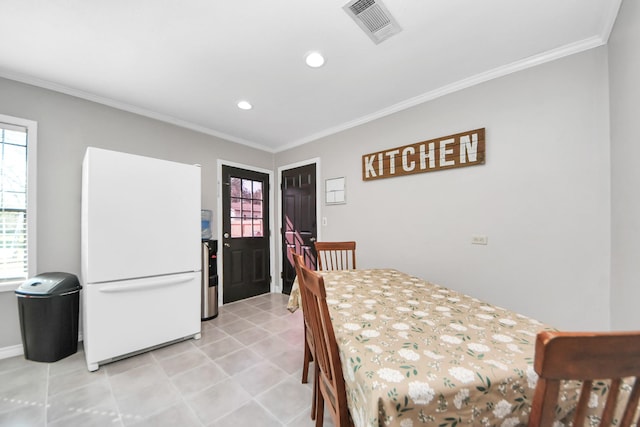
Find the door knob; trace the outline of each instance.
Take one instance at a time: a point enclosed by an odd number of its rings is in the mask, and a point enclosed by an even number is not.
[[[310,240],[311,242],[315,242],[316,240],[316,238],[315,237],[311,237]]]
[[[223,237],[225,238],[229,238],[229,233],[224,233]]]
[[[230,244],[225,242],[224,245],[226,247],[230,247],[231,245]]]

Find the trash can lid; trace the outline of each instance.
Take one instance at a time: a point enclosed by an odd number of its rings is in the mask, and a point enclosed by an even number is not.
[[[81,289],[78,279],[75,275],[67,273],[57,272],[49,272],[40,274],[31,278],[26,281],[16,290],[16,294],[29,295],[59,295],[75,291]]]

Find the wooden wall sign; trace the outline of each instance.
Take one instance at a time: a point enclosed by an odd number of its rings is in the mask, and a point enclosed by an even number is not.
[[[485,164],[485,128],[469,131],[374,153],[362,155],[362,177],[364,181],[449,169]]]

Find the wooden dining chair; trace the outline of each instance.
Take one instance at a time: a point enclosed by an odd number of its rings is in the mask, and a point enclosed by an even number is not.
[[[315,242],[315,247],[317,254],[317,270],[341,270],[356,269],[356,241],[346,241],[344,242]]]
[[[315,360],[315,345],[311,328],[309,316],[311,310],[305,306],[309,304],[308,297],[303,294],[300,283],[301,279],[300,267],[305,264],[302,256],[298,254],[292,249],[291,254],[293,258],[300,291],[302,306],[304,326],[304,349],[303,362],[302,383],[307,383],[309,367],[311,360]],[[313,389],[311,415],[312,420],[316,419],[316,405],[318,390],[318,369],[317,362],[314,366],[313,383]]]
[[[610,426],[614,418],[620,417],[616,426],[625,427],[631,426],[637,411],[640,393],[640,332],[585,333],[559,332],[544,331],[537,334],[535,349],[534,368],[539,377],[535,391],[528,427],[548,427],[554,424],[561,382],[569,380],[578,380],[582,382],[580,395],[574,415],[573,427],[584,427],[593,384],[602,379],[611,381],[602,413],[597,415],[601,418],[599,426]],[[631,392],[621,391],[624,378],[633,378],[633,386]],[[616,404],[620,404],[617,411]]]
[[[333,421],[334,426],[339,427],[354,426],[347,405],[345,383],[336,339],[326,299],[325,285],[322,277],[305,266],[300,264],[298,277],[303,303],[307,299],[307,304],[303,306],[303,311],[308,313],[315,344],[316,365],[318,369],[318,392],[316,406],[316,427],[322,426],[325,402]]]

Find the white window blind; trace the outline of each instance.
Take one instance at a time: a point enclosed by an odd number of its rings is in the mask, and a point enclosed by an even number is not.
[[[0,283],[14,282],[26,279],[28,274],[27,235],[27,147],[28,136],[27,128],[0,122]]]

